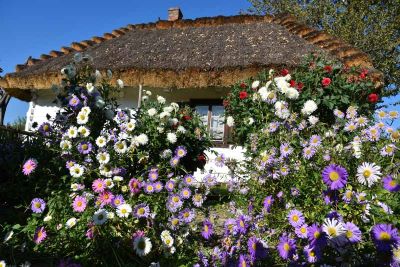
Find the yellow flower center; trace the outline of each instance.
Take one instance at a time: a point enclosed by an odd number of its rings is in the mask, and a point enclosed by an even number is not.
[[[179,202],[179,197],[175,196],[172,198],[173,202]]]
[[[209,229],[208,225],[204,225],[204,231],[207,232],[209,231]]]
[[[42,205],[38,202],[36,202],[35,205],[36,208],[40,208],[41,206]]]
[[[346,194],[346,198],[350,199],[352,196],[352,191],[347,191]]]
[[[331,181],[337,181],[339,179],[339,175],[338,172],[334,171],[332,171],[331,173],[330,171],[329,177]]]
[[[320,233],[321,232],[318,231],[314,232],[314,238],[316,238],[316,239],[320,237]]]
[[[78,201],[77,204],[78,207],[82,207],[83,204],[82,201]]]
[[[82,147],[83,150],[87,150],[88,149],[88,145],[87,144],[83,144]]]
[[[336,228],[332,227],[329,227],[328,230],[328,234],[331,236],[336,236],[337,233]]]
[[[389,185],[392,187],[394,187],[398,184],[393,180],[389,182]]]
[[[253,250],[256,250],[257,246],[258,245],[254,242],[252,245]]]
[[[300,232],[304,234],[305,232],[306,234],[306,228],[304,227],[303,226],[300,230]]]
[[[240,224],[241,227],[244,227],[245,225],[242,219],[239,224]]]
[[[310,251],[309,255],[312,257],[316,256],[315,255],[314,251]]]
[[[283,245],[283,249],[286,251],[289,251],[290,249],[290,247],[288,243],[286,243]]]
[[[137,212],[139,215],[143,215],[145,213],[145,209],[143,208],[139,208]]]
[[[173,224],[171,225],[176,225],[180,222],[179,221],[178,219],[173,219],[171,223]]]
[[[365,176],[363,177],[369,178],[371,176],[372,172],[369,170],[364,170],[363,175]]]
[[[127,213],[127,209],[123,208],[122,210],[121,208],[121,213],[123,214]]]
[[[349,230],[347,231],[346,232],[346,237],[350,239],[352,236],[353,238],[353,232]]]
[[[379,236],[379,239],[382,240],[387,241],[391,239],[391,235],[387,232],[381,232]]]
[[[297,215],[293,215],[292,218],[293,221],[296,222],[300,219],[299,218]]]

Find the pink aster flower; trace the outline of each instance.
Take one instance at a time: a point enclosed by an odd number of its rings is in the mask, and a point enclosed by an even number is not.
[[[92,184],[92,188],[96,193],[100,193],[104,191],[106,187],[105,181],[102,179],[98,179],[94,180]]]
[[[24,175],[29,175],[33,172],[34,172],[37,167],[38,163],[36,159],[30,158],[24,163],[22,172],[23,172]]]
[[[45,240],[47,236],[47,234],[44,228],[45,227],[38,227],[36,230],[35,235],[34,233],[33,241],[37,244],[39,244]]]
[[[72,205],[75,212],[83,212],[85,209],[87,205],[87,199],[85,197],[81,196],[76,196],[74,200]]]
[[[114,195],[109,191],[105,191],[101,193],[100,194],[98,198],[99,203],[100,202],[102,206],[104,205],[111,204],[114,197]]]

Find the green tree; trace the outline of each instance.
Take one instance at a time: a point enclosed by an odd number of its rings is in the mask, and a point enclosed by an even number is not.
[[[7,126],[9,126],[18,130],[22,130],[21,131],[25,129],[26,120],[26,116],[22,117],[19,117],[16,119],[11,123],[7,124]]]
[[[325,31],[336,36],[369,54],[376,68],[383,72],[385,76],[385,84],[392,85],[383,91],[381,96],[394,96],[398,94],[400,87],[400,0],[389,0],[385,1],[375,0],[365,0],[361,1],[355,0],[248,0],[252,5],[248,12],[258,14],[267,14],[274,15],[280,13],[290,13],[306,24]]]

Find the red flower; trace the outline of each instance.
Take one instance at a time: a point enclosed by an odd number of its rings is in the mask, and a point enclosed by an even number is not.
[[[372,103],[376,103],[379,99],[379,98],[378,94],[372,93],[368,95],[368,102]]]
[[[290,80],[290,86],[292,87],[296,87],[296,81],[292,80]]]
[[[207,162],[206,161],[206,158],[204,154],[199,154],[197,158],[197,160],[203,163]]]
[[[303,89],[304,85],[302,82],[298,82],[300,83],[297,83],[297,87],[298,91],[301,91]]]
[[[241,91],[239,94],[239,98],[243,100],[243,99],[247,98],[247,94],[248,95],[246,91]]]
[[[282,75],[280,76],[285,76],[290,73],[289,72],[287,69],[286,69],[282,69],[280,74]]]
[[[365,79],[368,73],[368,70],[364,70],[366,69],[362,70],[362,71],[359,76],[360,79]]]
[[[331,83],[331,79],[326,77],[324,77],[321,82],[324,88],[325,87],[326,87],[330,85]]]
[[[192,119],[192,117],[188,115],[184,115],[186,116],[183,116],[183,119],[186,121],[188,121]]]
[[[324,70],[329,73],[332,72],[333,69],[332,66],[328,65],[324,67]]]
[[[241,88],[246,88],[247,86],[243,81],[240,85]]]
[[[223,106],[225,107],[229,106],[230,102],[229,100],[224,99],[223,102]]]

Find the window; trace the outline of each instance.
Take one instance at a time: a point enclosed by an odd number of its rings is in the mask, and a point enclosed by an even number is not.
[[[203,101],[195,101],[197,102],[192,101],[192,106],[200,116],[203,123],[206,126],[212,140],[216,145],[227,145],[228,128],[224,122],[224,108],[220,100],[205,100]]]

